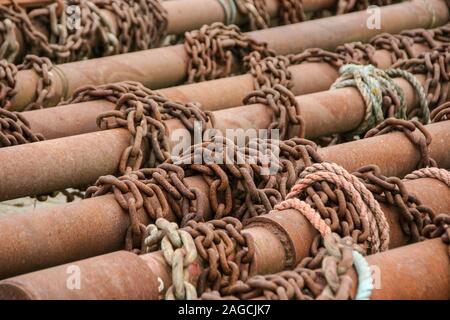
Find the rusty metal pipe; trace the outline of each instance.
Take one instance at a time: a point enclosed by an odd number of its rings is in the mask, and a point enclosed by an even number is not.
[[[121,251],[19,276],[0,282],[0,299],[138,299],[148,297],[154,299],[161,296],[171,283],[170,271],[160,252],[136,256]],[[450,295],[450,266],[446,246],[438,239],[367,257],[369,264],[377,266],[381,272],[381,287],[373,292],[372,299],[448,299]],[[255,245],[255,265],[257,274],[275,273],[294,266],[307,254],[315,232],[303,216],[294,210],[286,210],[255,218],[244,231],[250,233]],[[443,207],[450,210],[450,199],[444,203],[434,199],[450,198],[450,190],[440,182],[432,179],[420,179],[418,185],[426,185],[433,190],[427,196],[435,201],[426,204],[436,210]],[[81,274],[80,290],[70,290],[67,285],[69,268],[76,266]],[[391,226],[391,234],[400,230],[395,208],[382,206]],[[189,270],[194,283],[202,268],[201,261],[196,261]],[[118,278],[127,277],[127,281],[115,283],[113,288],[105,278]],[[141,279],[144,272],[153,280],[144,283]],[[415,281],[408,281],[406,286],[399,287],[398,284],[411,279],[412,276]],[[127,291],[136,286],[139,296]],[[356,273],[352,272],[355,290],[357,283]],[[107,276],[102,271],[104,265],[109,265]],[[96,286],[97,282],[106,283],[106,288]],[[395,245],[406,245],[405,241],[398,241]],[[429,264],[434,266],[433,272],[428,272]],[[145,261],[144,265],[139,265],[138,260]],[[423,287],[424,283],[432,286],[432,290],[427,286]],[[130,268],[130,263],[139,268]],[[406,188],[411,191],[409,181]],[[439,184],[437,190],[432,189]],[[405,239],[402,235],[399,239]]]
[[[367,257],[368,265],[377,267],[381,276],[380,287],[373,290],[371,300],[450,300],[450,262],[447,251],[447,246],[439,239],[434,239],[377,254]],[[356,291],[357,278],[356,271],[352,269],[353,287]],[[357,293],[353,292],[353,296]]]
[[[170,282],[170,274],[160,253],[142,256],[138,256],[122,251],[104,255],[4,280],[0,282],[0,299],[5,300],[17,299],[24,300],[33,300],[118,299],[151,299],[155,300],[162,297],[159,293],[161,281],[166,289]],[[379,288],[373,290],[371,300],[450,300],[450,265],[446,245],[439,239],[434,239],[369,256],[367,260],[370,266],[376,266],[380,272],[381,279]],[[80,270],[81,280],[79,289],[70,290],[67,285],[71,270],[74,266]],[[357,287],[357,275],[355,270],[351,270],[350,274],[353,280],[353,298]],[[430,273],[430,266],[434,268]],[[193,269],[198,265],[194,264]]]
[[[341,44],[348,43],[356,40],[365,41],[382,32],[397,33],[403,30],[421,27],[430,29],[432,20],[428,5],[420,1],[413,1],[388,6],[381,8],[381,29],[372,30],[364,27],[368,16],[368,12],[357,12],[339,16],[310,21],[253,32],[247,34],[253,39],[267,42],[270,48],[278,54],[301,52],[307,48],[318,47],[331,50]],[[89,60],[58,65],[59,72],[54,72],[55,88],[55,98],[48,103],[55,106],[63,96],[64,90],[70,95],[81,86],[90,84],[95,85],[130,80],[137,81],[152,89],[156,89],[176,85],[184,82],[186,78],[186,62],[188,58],[182,45],[172,46]],[[33,100],[36,91],[29,88],[36,88],[38,79],[37,75],[32,71],[20,71],[17,76],[17,85],[18,93],[12,102],[15,109],[20,111]],[[429,4],[436,13],[435,25],[441,25],[449,21],[449,12],[444,0],[429,0]],[[329,30],[333,30],[332,36],[328,35]],[[67,83],[66,91],[63,87],[63,83]]]
[[[122,151],[126,147],[129,140],[129,133],[123,129],[114,129],[34,143],[0,149],[0,161],[3,165],[0,175],[0,179],[5,182],[0,186],[0,200],[7,200],[33,194],[44,193],[71,187],[79,187],[93,183],[99,176],[116,173]],[[354,129],[362,122],[364,115],[364,102],[358,91],[352,88],[336,90],[298,97],[306,125],[307,137],[315,137],[332,133],[338,133],[347,132]],[[215,112],[217,127],[223,134],[228,129],[263,129],[268,128],[272,120],[270,108],[264,105],[251,105]],[[404,80],[398,78],[398,83],[403,87],[409,108],[417,105],[417,99],[410,85]],[[177,129],[184,128],[179,120],[173,119],[166,122],[170,136]],[[67,124],[67,128],[52,127],[47,134],[58,135],[60,131],[79,127],[79,122]],[[361,155],[350,149],[343,162],[350,166],[353,162],[349,161],[350,155],[358,158],[371,152],[365,152]],[[406,144],[403,151],[418,161],[418,155],[413,146]],[[387,156],[383,153],[376,155],[386,172],[395,166],[382,161]],[[440,149],[436,155],[444,163],[449,162],[445,154],[444,150]],[[395,170],[405,169],[400,173],[409,173],[414,167],[401,164]],[[65,112],[71,112],[69,107],[60,107]],[[424,77],[419,75],[417,80],[424,81]],[[86,116],[92,115],[92,111],[87,110]],[[45,129],[32,126],[33,130]],[[55,117],[50,113],[47,120]],[[405,156],[402,161],[408,161]],[[374,150],[380,150],[375,146]]]
[[[1,239],[0,244],[0,278],[11,276],[84,258],[105,253],[122,248],[125,235],[128,225],[128,218],[111,194],[95,198],[43,209],[20,213],[0,220]],[[402,134],[392,133],[385,136],[375,137],[356,142],[339,145],[333,152],[328,152],[329,148],[319,149],[325,160],[340,164],[350,171],[367,164],[375,164],[380,166],[383,174],[400,175],[413,171],[418,162],[419,153]],[[450,206],[450,197],[448,188],[444,188],[434,181],[421,180],[423,184],[413,181],[406,183],[411,191],[421,195],[423,202],[432,207],[437,212],[446,212]],[[444,122],[427,126],[433,138],[431,149],[431,156],[436,159],[440,167],[450,168],[450,158],[448,152],[450,145],[450,126]],[[306,237],[313,232],[294,233],[304,229],[307,223],[299,218],[296,212],[283,227],[293,234],[290,238],[305,237],[291,249],[292,254],[283,259],[279,257],[269,263],[270,258],[262,261],[267,261],[266,267],[261,266],[261,270],[267,270],[272,266],[287,261],[295,261],[307,247],[301,247],[302,243],[308,243]],[[203,194],[208,194],[209,188],[201,177],[188,177],[186,183],[199,189]],[[393,245],[404,242],[393,227],[392,241]],[[346,153],[339,150],[340,145],[345,150],[352,149],[357,157],[352,155],[346,160]],[[7,191],[6,186],[16,186],[6,181],[0,185]],[[209,203],[205,198],[205,212],[210,212]],[[258,239],[262,242],[268,238],[254,235],[254,239]],[[379,155],[380,151],[391,161],[386,161]],[[295,243],[291,240],[283,243],[283,247],[289,248],[285,243]],[[31,161],[40,155],[33,155],[27,160]],[[22,183],[20,188],[27,188],[28,183]],[[394,166],[396,161],[402,162],[402,166]],[[397,172],[393,172],[387,164],[391,165]],[[434,187],[424,187],[429,184],[434,184]],[[69,233],[67,226],[72,226]],[[52,180],[53,174],[47,177]],[[80,165],[75,161],[74,166]],[[271,217],[270,213],[264,217]],[[15,161],[20,164],[20,159]],[[20,257],[28,257],[24,260]]]
[[[323,135],[348,131],[355,128],[355,124],[361,121],[360,113],[362,109],[359,105],[362,100],[357,92],[352,90],[347,97],[345,90],[306,96],[298,97],[298,101],[305,111],[305,116],[308,120],[308,137],[317,137]],[[114,104],[106,100],[96,100],[91,101],[45,109],[23,112],[22,114],[30,123],[31,129],[42,134],[47,139],[51,139],[97,131],[96,118],[100,113],[114,108]],[[183,102],[195,101],[201,103],[203,109],[213,111],[225,109],[240,105],[245,96],[253,90],[252,76],[247,74],[233,77],[157,90],[158,92],[171,99]],[[294,87],[291,89],[295,95],[302,95],[327,90],[338,77],[338,71],[326,63],[306,63],[288,68],[292,73]],[[386,68],[391,65],[391,54],[385,50],[379,50],[374,54],[374,58],[380,67]],[[413,106],[414,93],[406,82],[399,80],[402,87],[407,93],[409,106]],[[425,45],[413,45],[413,51],[417,54],[429,50]],[[270,110],[260,105],[248,108],[257,108],[265,114],[270,114]],[[351,119],[346,118],[348,114],[353,115]],[[336,119],[336,115],[342,115],[346,115]]]

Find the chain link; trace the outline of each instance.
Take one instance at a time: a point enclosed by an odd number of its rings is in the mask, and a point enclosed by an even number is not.
[[[6,39],[2,49],[0,49],[1,57],[6,58],[11,62],[17,58],[18,44],[16,37],[10,32],[11,28],[16,28],[20,30],[28,47],[27,52],[48,57],[54,62],[61,63],[115,54],[126,53],[132,51],[148,49],[159,44],[165,34],[168,24],[166,11],[159,0],[143,0],[139,1],[123,0],[69,0],[66,4],[58,2],[37,9],[33,9],[28,12],[13,0],[9,6],[0,5],[0,16],[5,22],[0,25],[0,31]],[[36,25],[49,25],[48,36],[37,29]],[[108,16],[110,13],[116,18],[115,29]]]
[[[189,268],[197,258],[198,254],[194,240],[190,233],[182,229],[179,229],[177,223],[172,223],[163,218],[158,218],[154,224],[149,225],[146,229],[148,236],[144,241],[146,248],[146,252],[149,252],[161,249],[166,262],[170,267],[172,271],[172,285],[166,290],[166,299],[171,300],[193,300],[197,299],[197,293],[195,287],[190,283]]]
[[[421,158],[417,166],[418,168],[431,167],[437,167],[436,161],[431,158],[429,154],[429,147],[432,141],[431,135],[423,124],[415,120],[405,120],[390,118],[384,121],[366,133],[364,138],[368,138],[381,135],[388,133],[397,131],[402,132],[419,151],[421,155]]]
[[[253,51],[257,51],[264,57],[273,56],[273,52],[268,49],[266,43],[260,43],[243,34],[238,27],[234,25],[226,26],[222,23],[214,23],[211,25],[205,25],[198,30],[186,32],[184,46],[189,57],[187,73],[188,77],[187,82],[190,83],[220,78],[228,76],[232,73],[233,63],[234,59],[241,59]]]
[[[120,160],[119,171],[122,175],[137,170],[143,166],[153,168],[170,158],[170,144],[165,120],[176,118],[182,122],[186,129],[193,133],[194,129],[194,121],[201,122],[202,133],[214,124],[212,113],[201,111],[200,105],[196,103],[180,103],[172,101],[136,82],[123,82],[121,83],[103,85],[95,87],[91,86],[82,87],[75,92],[70,100],[64,103],[76,103],[100,99],[105,99],[116,104],[115,109],[101,114],[97,117],[97,125],[103,130],[118,128],[127,128],[131,135],[130,146],[125,149]],[[152,145],[146,160],[144,156],[144,149],[146,145]]]

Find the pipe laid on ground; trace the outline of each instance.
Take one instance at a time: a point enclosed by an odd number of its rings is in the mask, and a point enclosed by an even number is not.
[[[0,282],[0,298],[7,299],[158,299],[171,284],[170,270],[160,252],[138,256],[122,251],[117,252],[11,278]],[[382,285],[373,292],[372,299],[450,299],[450,263],[446,247],[440,239],[436,239],[367,257],[369,264],[378,267]],[[251,219],[244,230],[254,242],[255,251],[254,264],[256,274],[269,274],[292,268],[309,254],[309,249],[317,232],[300,212],[292,210],[276,211]],[[450,208],[450,188],[438,180],[425,178],[404,182],[407,191],[416,195],[423,203],[437,212],[448,212]],[[399,214],[398,209],[389,205],[381,205],[390,226],[390,249],[407,245],[407,238],[403,232],[398,220]],[[68,271],[75,266],[80,272],[80,290],[71,290],[67,288]],[[199,259],[189,268],[190,278],[195,282],[203,267]],[[354,293],[357,284],[356,275],[353,271]],[[433,272],[429,272],[429,265],[433,265]]]
[[[3,278],[114,251],[123,248],[126,231],[129,225],[129,217],[121,208],[112,194],[48,208],[19,213],[0,220],[0,278]],[[364,165],[373,164],[380,166],[382,174],[389,176],[393,175],[402,176],[413,171],[416,167],[420,157],[419,152],[402,133],[391,133],[384,135],[321,149],[319,151],[325,161],[337,163],[352,172]],[[421,200],[437,212],[448,212],[450,197],[448,188],[433,180],[428,182],[416,186],[415,180],[407,183],[411,191],[420,194]],[[432,156],[437,162],[439,167],[450,168],[450,158],[447,153],[450,148],[450,127],[447,121],[426,126],[433,137],[430,151]],[[197,188],[204,194],[209,194],[209,188],[203,178],[196,176],[184,179],[188,186]],[[203,207],[206,214],[210,211],[208,199],[204,199]],[[149,223],[143,211],[139,212],[143,224]],[[434,183],[435,187],[426,188],[427,183]],[[293,233],[302,229],[299,227],[293,227]],[[393,234],[393,243],[399,242]],[[295,253],[301,249],[292,249]],[[288,226],[297,224],[287,223]],[[29,177],[26,181],[33,181]]]
[[[405,2],[380,8],[381,18],[381,29],[367,29],[366,24],[369,13],[364,11],[351,13],[341,16],[331,17],[247,33],[252,39],[267,42],[269,47],[279,54],[297,53],[309,48],[320,47],[326,49],[332,49],[342,44],[352,42],[357,40],[366,42],[374,36],[383,32],[397,33],[403,30],[415,28],[432,28],[432,13],[429,8],[434,8],[435,16],[435,26],[441,25],[449,21],[449,10],[444,0],[430,0],[427,5],[424,1]],[[56,105],[61,99],[63,95],[63,83],[67,82],[67,95],[69,96],[78,88],[85,85],[96,85],[117,82],[126,80],[137,81],[152,89],[157,89],[180,84],[186,80],[186,65],[188,57],[182,45],[172,46],[70,63],[58,65],[59,72],[54,72],[55,90],[55,97],[48,105]],[[29,70],[17,72],[17,87],[18,93],[12,101],[14,109],[21,110],[34,100],[36,86],[39,79],[34,71]],[[64,80],[58,75],[62,73]]]
[[[80,187],[94,183],[99,176],[116,173],[123,150],[128,146],[130,137],[128,131],[124,129],[114,129],[28,144],[7,147],[0,149],[0,162],[3,166],[0,170],[0,201],[36,194],[46,193],[71,187]],[[297,97],[301,107],[301,113],[305,120],[307,137],[317,137],[331,134],[348,132],[357,128],[363,120],[365,112],[365,103],[358,90],[354,88],[345,88],[310,95]],[[227,129],[267,129],[272,121],[272,112],[270,108],[260,104],[215,111],[216,126],[224,135]],[[397,79],[398,84],[404,89],[408,107],[412,108],[418,105],[417,98],[412,88],[408,82],[402,79]],[[175,130],[184,128],[179,120],[173,119],[166,122],[169,136],[173,136]],[[58,126],[48,127],[54,134],[58,134]],[[425,77],[418,74],[417,79],[423,82]],[[70,127],[77,127],[80,123],[74,122]],[[64,113],[71,110],[64,108]],[[174,145],[178,140],[170,142]],[[405,173],[412,171],[413,167]],[[185,135],[189,134],[186,130]]]
[[[32,131],[43,134],[46,139],[52,139],[97,131],[96,118],[102,112],[112,110],[115,106],[112,102],[102,99],[91,101],[44,109],[23,112],[22,116],[28,120]],[[215,111],[229,108],[241,105],[245,96],[253,91],[253,77],[248,74],[232,77],[161,89],[156,91],[173,101],[189,102],[194,101],[199,102],[204,110]],[[292,92],[296,95],[303,95],[328,90],[338,76],[338,70],[326,63],[306,63],[289,67],[292,74],[292,81],[293,85]],[[301,106],[306,109],[315,110],[308,106],[316,100],[319,105],[327,108],[331,112],[335,105],[342,105],[344,101],[353,101],[348,97],[337,92],[329,92],[329,99],[324,103],[324,94],[313,95],[298,98]],[[392,63],[392,54],[386,50],[377,50],[374,55],[374,59],[380,68],[388,68]],[[419,44],[415,44],[411,47],[415,55],[429,50],[429,47]],[[339,120],[334,128],[329,131],[327,126],[322,127],[327,133],[341,132],[336,130],[341,127],[341,123],[344,119]],[[319,131],[309,130],[310,136],[314,137],[325,134]],[[322,125],[311,125],[310,129],[321,129]],[[348,121],[349,126],[352,127],[352,121]],[[267,109],[261,111],[267,114]]]

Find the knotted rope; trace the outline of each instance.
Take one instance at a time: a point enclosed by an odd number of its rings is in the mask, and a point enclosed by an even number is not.
[[[320,213],[316,212],[312,207],[300,199],[307,188],[318,182],[326,182],[334,184],[338,189],[344,193],[355,207],[360,216],[362,223],[367,222],[370,230],[370,235],[369,240],[372,253],[388,250],[389,241],[389,232],[390,228],[382,211],[378,203],[375,199],[372,194],[359,179],[349,173],[344,169],[336,164],[328,163],[319,163],[307,168],[301,173],[299,181],[293,187],[285,200],[275,207],[275,210],[295,209],[302,213],[321,234],[324,237],[332,231]]]
[[[365,66],[352,64],[348,64],[341,67],[340,71],[341,75],[330,88],[337,89],[348,87],[353,87],[357,88],[363,97],[366,105],[365,115],[363,123],[350,134],[357,135],[362,134],[385,119],[385,113],[384,108],[386,104],[385,97],[390,95],[391,101],[399,103],[393,115],[399,119],[407,119],[407,108],[405,95],[402,89],[392,78],[395,77],[402,77],[410,83],[418,94],[420,102],[420,107],[423,117],[423,122],[429,123],[430,119],[428,105],[425,92],[422,86],[412,74],[406,71],[398,69],[390,69],[386,71],[376,68],[372,65]]]

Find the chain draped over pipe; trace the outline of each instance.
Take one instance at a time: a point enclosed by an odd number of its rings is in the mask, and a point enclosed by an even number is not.
[[[334,189],[326,177],[323,182],[317,175],[317,183],[312,185],[308,188],[315,188],[315,193],[304,189],[305,178],[310,180],[312,175],[322,172],[326,176],[331,172],[342,174],[354,183],[358,184],[355,179],[364,184],[366,192],[370,191],[378,202],[390,204],[399,207],[401,214],[400,219],[404,224],[407,220],[413,225],[417,223],[415,231],[421,234],[420,238],[411,238],[413,242],[439,237],[448,245],[450,258],[450,214],[435,215],[431,209],[421,204],[415,196],[407,193],[402,181],[395,177],[388,178],[380,175],[379,170],[376,166],[366,166],[357,171],[352,177],[336,164],[320,163],[306,169],[286,200],[277,205],[276,210],[295,209],[305,216],[319,232],[311,248],[311,256],[303,259],[293,270],[286,270],[272,275],[258,275],[251,277],[245,281],[239,281],[229,289],[229,295],[224,295],[217,291],[202,294],[201,299],[259,299],[276,300],[351,299],[350,293],[352,284],[350,279],[344,277],[353,264],[358,274],[358,290],[355,299],[369,299],[372,286],[370,274],[367,263],[360,254],[368,251],[370,247],[362,247],[357,236],[340,238],[348,233],[349,221],[361,224],[362,220],[355,220],[357,215],[340,214],[339,218],[347,228],[341,229],[335,229],[336,224],[329,217],[335,210],[331,203],[343,197],[338,192],[338,188]],[[450,173],[446,170],[434,168],[427,168],[411,173],[406,180],[428,177],[437,179],[450,186]],[[339,238],[342,243],[346,245],[347,253],[339,255],[342,260],[329,260],[330,255],[337,258]],[[387,222],[380,215],[381,220],[376,223],[383,223]],[[403,229],[406,233],[411,235],[411,230]],[[329,210],[320,209],[324,204]],[[343,208],[340,203],[336,208]],[[334,228],[337,233],[331,233]],[[335,194],[333,198],[333,189]]]
[[[20,30],[28,47],[27,52],[48,57],[54,62],[61,63],[76,61],[89,58],[125,53],[132,51],[148,49],[158,45],[165,35],[168,23],[166,11],[159,0],[70,0],[66,3],[59,1],[37,9],[33,9],[28,12],[17,4],[15,0],[11,0],[11,6],[0,5],[0,17],[3,21],[0,25],[0,31],[6,41],[0,51],[0,57],[4,58],[11,62],[17,60],[19,51],[18,42],[11,28],[16,28]],[[36,25],[50,25],[47,36],[39,30]],[[107,14],[112,14],[116,19],[116,29],[108,19]]]
[[[307,166],[322,161],[316,150],[315,144],[299,138],[286,141],[263,140],[259,139],[249,142],[248,146],[239,148],[231,141],[219,135],[202,144],[193,146],[178,158],[171,159],[153,169],[143,168],[120,177],[108,176],[100,177],[95,184],[87,189],[86,198],[113,193],[120,206],[130,215],[130,223],[125,242],[126,249],[140,252],[146,235],[145,226],[140,222],[138,211],[143,210],[151,222],[159,218],[167,218],[172,213],[182,227],[190,221],[203,221],[211,215],[215,220],[230,216],[245,221],[250,218],[267,212],[273,209],[274,205],[282,200],[295,181],[295,177]],[[186,177],[199,176],[210,186],[207,200],[198,189],[190,187],[186,182]],[[212,212],[206,216],[204,201],[208,201]]]
[[[419,151],[421,155],[421,158],[416,168],[432,167],[437,167],[436,161],[431,158],[429,154],[429,147],[432,139],[430,134],[423,124],[415,120],[404,120],[392,118],[389,118],[367,132],[364,138],[368,138],[385,134],[392,132],[398,131],[403,133]]]
[[[176,238],[173,230],[168,230],[171,225],[176,226],[176,224],[169,224],[166,220],[158,219],[155,225],[149,225],[148,229],[153,231],[145,240],[147,247],[147,252],[157,250],[160,242],[166,260],[172,267],[172,286],[166,291],[166,299],[184,299],[191,300],[204,293],[213,290],[226,294],[229,288],[239,281],[244,281],[256,272],[252,263],[255,252],[252,237],[247,233],[242,233],[242,223],[237,219],[230,217],[225,217],[220,220],[214,220],[204,223],[198,223],[194,221],[189,221],[186,226],[177,232],[185,237],[183,241],[185,247],[184,264],[181,260],[182,252],[176,257],[177,250],[173,251],[168,242],[180,248],[179,242]],[[194,262],[194,251],[200,258],[200,263],[206,267],[198,274],[197,289],[192,290],[193,286],[189,282],[188,269]],[[166,232],[164,238],[157,236],[158,226]],[[182,273],[181,264],[187,272]]]

